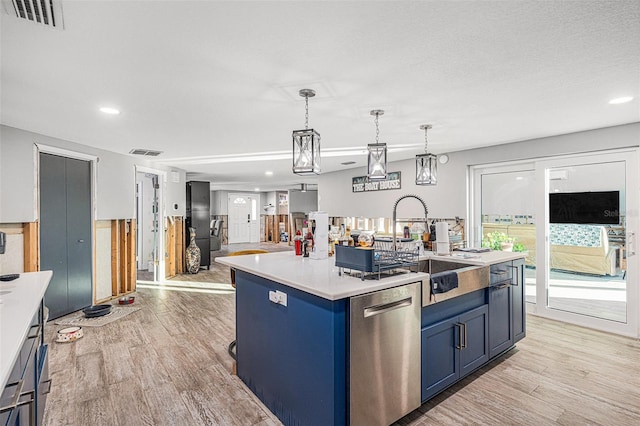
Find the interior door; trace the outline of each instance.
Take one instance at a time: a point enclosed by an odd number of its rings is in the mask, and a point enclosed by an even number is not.
[[[91,198],[91,163],[86,161],[41,153],[39,170],[40,206],[40,270],[53,270],[53,277],[45,295],[45,304],[50,309],[50,318],[55,318],[91,305],[93,300],[92,285],[92,231]]]

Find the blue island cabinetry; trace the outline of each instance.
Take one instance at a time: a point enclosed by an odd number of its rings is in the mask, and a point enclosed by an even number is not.
[[[415,408],[511,348],[525,333],[524,288],[524,261],[492,252],[490,261],[482,260],[475,264],[485,268],[486,274],[477,287],[454,295],[447,299],[441,296],[438,302],[429,302],[429,275],[421,273],[404,274],[404,278],[364,281],[354,277],[340,277],[329,262],[312,261],[293,264],[299,269],[282,269],[292,263],[286,254],[272,254],[255,257],[217,258],[236,270],[236,330],[237,374],[253,393],[286,425],[328,425],[387,424],[394,421],[367,418],[365,424],[360,417],[353,414],[351,400],[359,397],[358,407],[381,405],[377,403],[359,401],[367,395],[358,393],[352,397],[354,378],[375,375],[389,381],[398,366],[406,373],[408,362],[415,367],[416,386],[410,385],[402,391],[416,400]],[[414,336],[401,345],[393,343],[391,347],[403,346],[415,341],[419,351],[416,357],[390,363],[379,363],[380,368],[352,368],[363,366],[368,355],[360,353],[351,346],[360,340],[350,335],[356,322],[351,315],[358,310],[352,306],[353,300],[369,294],[412,285],[416,292],[408,300],[423,300],[416,307],[412,323],[403,320],[384,324],[374,316],[384,332],[373,331],[364,333],[371,344],[366,350],[379,357],[390,340],[380,337],[387,333]],[[381,312],[413,304],[401,301],[382,304]],[[392,417],[407,415],[413,408],[403,409]],[[389,386],[382,386],[381,393]]]
[[[426,401],[509,349],[525,336],[524,259],[518,259],[490,265],[490,280],[489,287],[423,308],[421,337],[422,343],[422,403]]]
[[[325,425],[347,425],[347,345],[346,324],[346,307],[348,299],[332,301],[238,270],[236,274],[236,296],[237,374],[247,385],[284,424]],[[268,293],[278,291],[286,295],[286,305],[270,301]]]

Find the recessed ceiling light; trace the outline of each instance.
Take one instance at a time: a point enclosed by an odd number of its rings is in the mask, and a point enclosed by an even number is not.
[[[265,175],[270,176],[271,176],[275,173],[272,171],[267,171],[266,170]]]
[[[257,187],[253,189],[257,192],[260,191],[260,188]]]
[[[634,99],[632,96],[627,96],[625,97],[621,97],[613,99],[609,101],[609,104],[620,104],[629,102]]]
[[[522,180],[525,178],[521,176],[517,176],[516,179],[517,180]]]
[[[99,110],[105,114],[116,115],[120,114],[120,110],[110,107],[101,107]]]

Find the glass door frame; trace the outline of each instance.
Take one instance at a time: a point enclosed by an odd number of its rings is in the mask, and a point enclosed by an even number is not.
[[[468,194],[466,232],[468,246],[479,246],[481,242],[480,230],[481,222],[481,175],[485,172],[497,173],[524,170],[535,170],[536,224],[536,303],[527,302],[527,312],[544,317],[591,328],[638,338],[640,337],[640,309],[639,256],[635,255],[636,248],[636,239],[639,229],[640,195],[640,149],[636,147],[629,148],[523,160],[475,165],[470,165],[467,170]],[[621,323],[558,310],[547,307],[548,275],[548,193],[549,187],[546,169],[590,162],[600,163],[609,161],[624,161],[626,166],[625,176],[626,216],[626,242],[627,264],[626,274],[627,292],[627,323]]]
[[[640,300],[638,286],[638,257],[632,255],[634,249],[633,245],[638,227],[638,220],[640,188],[640,175],[638,171],[638,148],[587,153],[536,160],[536,217],[539,225],[536,229],[536,238],[537,266],[536,270],[537,300],[535,311],[540,316],[627,336],[640,337],[640,330],[638,322],[640,307]],[[625,162],[625,205],[627,262],[626,277],[627,322],[623,323],[552,308],[548,306],[549,272],[549,214],[549,174],[551,169],[591,164],[600,164],[608,162]]]

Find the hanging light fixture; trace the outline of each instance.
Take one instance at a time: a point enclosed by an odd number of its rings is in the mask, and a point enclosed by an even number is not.
[[[424,130],[425,134],[425,153],[416,156],[416,179],[415,181],[416,185],[437,185],[437,159],[436,155],[428,153],[428,146],[427,131],[432,128],[432,125],[425,124],[420,126],[420,129]]]
[[[292,169],[293,173],[300,175],[307,175],[320,174],[320,134],[313,129],[308,129],[308,99],[315,96],[315,91],[310,89],[301,89],[298,94],[305,98],[305,130],[296,130],[292,132],[293,144],[293,165]]]
[[[367,177],[371,180],[385,179],[387,176],[387,147],[386,143],[379,143],[379,124],[378,122],[379,116],[384,114],[384,110],[373,110],[369,113],[375,117],[376,133],[376,144],[368,144],[367,148],[368,150],[368,170]]]

